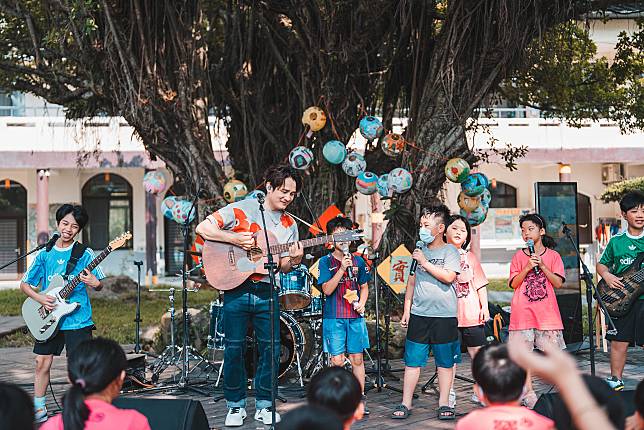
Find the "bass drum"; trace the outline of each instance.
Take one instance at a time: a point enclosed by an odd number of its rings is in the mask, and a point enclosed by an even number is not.
[[[296,354],[304,349],[306,342],[304,333],[298,321],[290,314],[282,311],[280,314],[280,363],[278,371],[278,378],[282,378],[289,370],[293,365],[296,359]],[[258,344],[251,326],[249,326],[246,341],[247,348],[245,355],[245,363],[247,378],[252,379],[255,374],[255,370],[258,363]]]

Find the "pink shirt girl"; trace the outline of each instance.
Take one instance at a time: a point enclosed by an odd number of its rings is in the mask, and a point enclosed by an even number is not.
[[[457,314],[459,327],[469,327],[478,326],[484,324],[480,320],[481,305],[478,293],[478,289],[485,288],[488,282],[477,257],[472,253],[463,249],[459,249],[461,260],[461,271],[457,276],[455,283],[455,287],[458,301],[458,309]]]
[[[96,399],[84,400],[90,412],[90,414],[85,424],[85,430],[151,430],[147,418],[142,414],[135,410],[125,409],[120,409],[107,402]],[[40,430],[64,430],[62,415],[59,414],[51,418],[44,424],[40,428]]]
[[[553,286],[541,269],[537,274],[534,270],[530,270],[520,286],[515,289],[511,305],[511,314],[509,330],[527,330],[532,329],[543,330],[564,330]],[[565,280],[564,266],[560,254],[550,248],[546,248],[540,256],[544,264],[549,270]],[[510,269],[510,283],[523,269],[531,259],[525,250],[518,250],[512,258]]]

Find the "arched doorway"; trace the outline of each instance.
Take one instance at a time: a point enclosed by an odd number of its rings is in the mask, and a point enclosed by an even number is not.
[[[112,239],[126,231],[132,231],[133,220],[132,207],[132,187],[126,179],[119,175],[111,173],[103,173],[90,178],[82,188],[82,203],[89,215],[88,225],[83,230],[83,243],[94,249],[104,249]],[[132,249],[132,241],[127,241],[124,249]]]
[[[27,208],[27,190],[19,183],[6,178],[0,181],[0,266],[4,265],[26,251],[26,244],[27,234],[26,230]],[[0,271],[0,278],[13,279],[17,277],[25,271],[25,259],[15,263]]]
[[[506,183],[500,181],[496,181],[496,186],[491,188],[491,192],[492,198],[490,202],[490,208],[517,208],[517,192],[516,188]]]
[[[183,235],[181,229],[181,225],[173,220],[164,217],[164,249],[165,269],[166,275],[173,276],[180,273],[183,263]],[[185,196],[185,187],[183,183],[179,182],[172,185],[166,192],[165,197],[173,196],[180,197]],[[195,240],[191,228],[190,244]],[[197,205],[194,210],[198,210]]]

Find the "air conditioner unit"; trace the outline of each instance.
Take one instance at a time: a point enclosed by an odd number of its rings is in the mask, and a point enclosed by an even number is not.
[[[610,163],[602,165],[602,183],[606,185],[606,184],[610,184],[622,180],[622,164],[618,163]]]

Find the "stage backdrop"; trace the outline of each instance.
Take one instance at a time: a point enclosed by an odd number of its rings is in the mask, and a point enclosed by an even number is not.
[[[547,224],[546,229],[547,234],[553,237],[557,243],[556,251],[561,255],[564,264],[566,280],[563,287],[555,291],[564,326],[564,338],[570,349],[575,350],[570,344],[581,342],[583,337],[580,281],[579,276],[579,266],[574,247],[562,232],[562,223],[566,223],[572,231],[574,240],[578,241],[577,188],[576,182],[536,182],[535,187],[536,209],[545,219]]]

